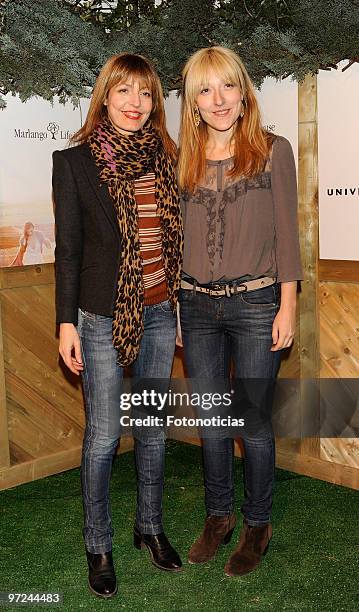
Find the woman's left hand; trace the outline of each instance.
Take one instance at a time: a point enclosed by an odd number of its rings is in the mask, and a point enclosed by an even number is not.
[[[270,351],[277,351],[281,349],[290,347],[292,345],[296,326],[296,295],[297,283],[294,282],[281,283],[281,306],[274,320],[272,328],[272,337],[273,343]]]
[[[293,312],[287,309],[281,308],[278,312],[273,322],[272,333],[273,345],[272,343],[271,351],[276,351],[281,349],[290,347],[292,345],[295,332],[295,322],[296,324],[295,308]]]

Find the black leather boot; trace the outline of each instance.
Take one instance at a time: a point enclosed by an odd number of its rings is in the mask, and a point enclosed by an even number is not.
[[[114,596],[117,592],[117,582],[112,559],[112,551],[99,554],[94,554],[87,551],[86,552],[89,570],[89,576],[88,581],[90,590],[96,595],[103,598],[109,598]]]
[[[142,549],[147,548],[149,551],[152,563],[160,569],[168,571],[180,571],[182,566],[181,559],[169,542],[164,532],[156,535],[146,534],[141,534],[135,526],[134,531],[134,546],[138,549]]]

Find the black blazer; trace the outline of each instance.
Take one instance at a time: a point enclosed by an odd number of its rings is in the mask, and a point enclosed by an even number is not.
[[[55,206],[56,236],[55,262],[56,276],[56,323],[67,322],[77,324],[78,319],[77,314],[78,308],[94,313],[112,317],[118,277],[121,243],[114,204],[105,185],[100,185],[97,168],[88,145],[84,144],[75,147],[53,153],[53,190]]]

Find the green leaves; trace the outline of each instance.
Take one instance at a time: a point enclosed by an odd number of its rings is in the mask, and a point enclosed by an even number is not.
[[[164,0],[158,7],[153,0],[119,1],[114,9],[111,2],[99,0],[0,0],[0,93],[19,93],[23,101],[35,95],[51,100],[55,94],[63,101],[70,98],[75,104],[77,99],[88,94],[102,65],[110,55],[123,51],[142,53],[152,59],[161,77],[165,92],[179,87],[181,70],[187,58],[197,49],[216,44],[229,46],[239,53],[246,64],[253,79],[258,87],[267,75],[279,78],[291,75],[298,80],[304,79],[305,75],[336,64],[341,60],[358,61],[359,0],[353,0],[246,0]]]
[[[68,98],[75,100],[80,97],[88,94],[88,86],[92,86],[99,69],[107,56],[105,46],[106,34],[100,29],[89,23],[85,23],[56,0],[49,0],[45,3],[40,0],[23,0],[8,2],[4,8],[4,32],[1,36],[0,61],[0,73],[1,93],[19,93],[22,100],[26,100],[32,96],[37,95],[49,100],[58,94],[63,101]]]

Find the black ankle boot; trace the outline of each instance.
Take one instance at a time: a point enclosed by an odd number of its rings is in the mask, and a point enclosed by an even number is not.
[[[172,571],[180,571],[182,564],[180,557],[169,542],[164,532],[156,535],[146,534],[141,534],[135,526],[134,531],[134,546],[138,549],[142,549],[146,547],[149,551],[152,563],[157,567],[163,570]]]
[[[117,593],[117,582],[112,559],[112,553],[108,552],[99,554],[94,554],[87,551],[86,552],[89,570],[89,576],[88,581],[90,590],[95,594],[103,598],[109,598],[113,596]]]

